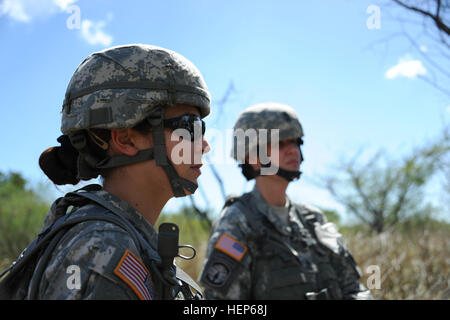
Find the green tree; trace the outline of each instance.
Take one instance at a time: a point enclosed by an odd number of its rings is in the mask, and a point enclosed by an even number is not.
[[[379,151],[365,163],[359,160],[361,156],[359,152],[351,160],[343,160],[335,169],[334,173],[322,178],[321,184],[353,215],[362,222],[370,226],[372,230],[380,233],[388,226],[392,226],[410,217],[425,215],[429,216],[435,210],[430,204],[426,203],[425,194],[425,189],[429,181],[439,172],[448,173],[448,165],[447,161],[450,154],[450,140],[446,130],[444,135],[433,143],[416,149],[409,155],[400,161],[395,161],[389,158],[385,152]]]
[[[11,172],[6,174],[0,172],[0,260],[8,260],[16,258],[19,253],[35,238],[41,227],[46,213],[49,208],[48,203],[39,195],[37,191],[27,187],[27,182],[20,173]]]
[[[340,217],[336,210],[331,209],[327,209],[321,208],[321,210],[324,214],[326,217],[328,222],[331,222],[336,224],[337,225],[341,224],[340,223]]]

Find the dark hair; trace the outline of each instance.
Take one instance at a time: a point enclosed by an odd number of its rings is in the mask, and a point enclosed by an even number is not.
[[[62,135],[57,140],[61,145],[48,148],[40,155],[39,162],[39,166],[51,181],[57,185],[71,184],[74,185],[81,181],[78,177],[78,158],[80,155],[77,149],[72,144],[69,137],[66,135]],[[89,139],[86,139],[89,152],[94,158],[102,160],[108,157],[108,149],[102,148],[98,142],[94,142],[99,138],[109,144],[111,137],[111,131],[107,129],[89,129],[90,133],[94,135],[86,134]],[[151,132],[151,126],[147,120],[145,119],[132,128],[143,135]],[[101,170],[100,175],[104,178],[106,178],[111,169]]]
[[[39,166],[47,176],[53,182],[58,185],[69,184],[76,184],[80,181],[77,178],[77,164],[78,152],[71,144],[68,136],[64,135],[58,138],[57,141],[62,145],[48,148],[39,156]]]
[[[74,185],[81,181],[78,175],[78,159],[80,155],[77,149],[72,144],[69,137],[66,135],[62,135],[57,140],[61,145],[48,148],[40,155],[39,162],[39,166],[51,181],[57,185],[71,184]],[[89,152],[94,158],[102,160],[108,157],[108,149],[103,149],[92,135],[86,134],[88,138],[86,139]],[[90,129],[90,133],[99,138],[105,142],[109,143],[111,136],[111,131],[106,129]],[[151,127],[148,121],[144,120],[132,128],[143,135],[151,132]],[[112,168],[100,171],[100,175],[104,178],[106,178]]]
[[[60,146],[51,147],[45,150],[39,157],[39,166],[51,181],[57,185],[71,184],[73,185],[77,184],[80,180],[78,177],[78,161],[79,153],[77,149],[73,147],[69,137],[66,135],[62,135],[57,140],[60,144]],[[89,153],[97,158],[104,159],[107,155],[107,151],[98,146],[92,139],[87,139],[87,146],[89,150]],[[104,141],[110,141],[110,130],[94,129],[93,132]]]

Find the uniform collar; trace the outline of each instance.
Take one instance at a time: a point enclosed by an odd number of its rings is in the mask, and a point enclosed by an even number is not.
[[[277,230],[281,233],[285,235],[290,235],[292,230],[290,226],[286,226],[283,222],[272,209],[267,203],[260,192],[255,186],[251,192],[254,199],[254,203],[259,212],[264,215]],[[288,201],[289,213],[289,220],[293,215],[293,211],[294,209],[291,202],[286,195],[286,201]]]
[[[127,202],[103,189],[96,191],[90,191],[93,193],[112,204],[120,212],[121,216],[130,221],[133,225],[144,237],[149,243],[153,245],[157,244],[158,235],[156,231],[152,225],[135,209],[129,204]]]

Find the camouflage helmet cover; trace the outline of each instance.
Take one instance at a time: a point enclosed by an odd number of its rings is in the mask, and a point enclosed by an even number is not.
[[[200,72],[189,60],[177,53],[170,50],[155,46],[140,44],[133,44],[113,47],[91,54],[78,66],[71,79],[67,88],[63,106],[61,130],[64,134],[70,134],[80,130],[91,128],[117,129],[133,127],[149,116],[157,116],[161,111],[161,107],[176,104],[185,104],[197,107],[202,118],[208,115],[210,111],[210,95]]]
[[[239,153],[237,150],[244,150],[241,148],[245,148],[245,156],[249,155],[249,150],[252,150],[256,148],[258,144],[258,139],[251,139],[247,142],[246,139],[236,139],[236,131],[239,129],[243,130],[244,132],[249,129],[267,129],[268,134],[267,138],[267,142],[270,142],[271,135],[270,132],[274,129],[279,129],[279,140],[294,139],[303,137],[303,130],[295,111],[292,107],[279,103],[267,102],[253,105],[247,108],[239,115],[233,130],[233,138],[231,155],[236,161]]]

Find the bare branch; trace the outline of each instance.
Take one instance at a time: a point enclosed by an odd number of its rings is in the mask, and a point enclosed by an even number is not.
[[[418,77],[427,83],[432,86],[436,89],[449,96],[450,96],[450,91],[440,86],[426,77],[418,75]]]
[[[217,120],[219,120],[223,118],[222,116],[224,111],[224,107],[229,101],[232,94],[236,91],[234,85],[233,81],[230,81],[230,82],[224,94],[220,100],[215,103],[216,107],[217,111],[218,109],[217,116]]]
[[[421,14],[424,16],[431,18],[435,23],[438,29],[444,32],[448,35],[450,36],[450,27],[445,24],[439,16],[439,12],[438,10],[436,16],[429,12],[413,6],[410,6],[399,0],[391,0],[393,1],[399,5],[407,9]],[[440,1],[438,0],[439,8],[440,10]]]
[[[425,60],[437,70],[446,76],[450,78],[450,73],[446,71],[446,70],[442,68],[420,49],[420,47],[416,42],[408,33],[404,32],[404,35],[421,55]]]

